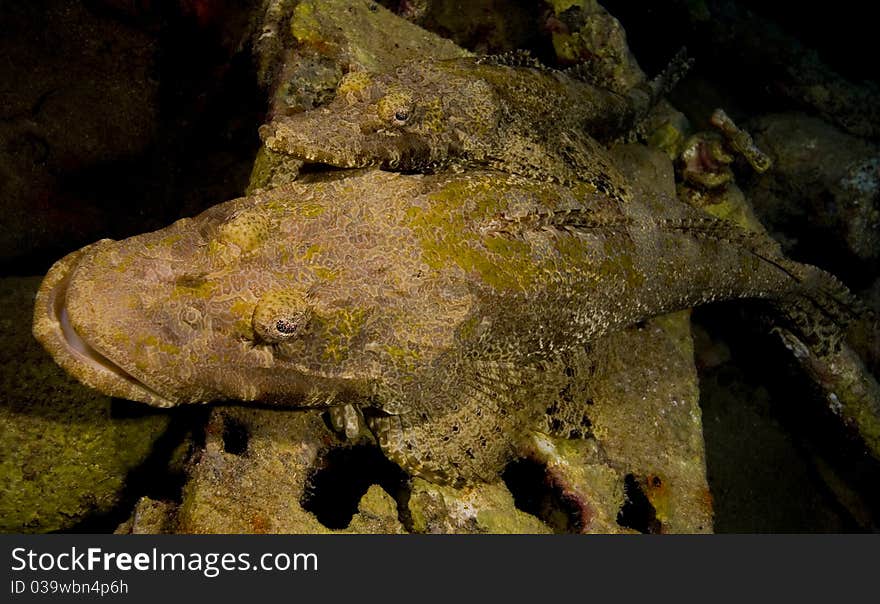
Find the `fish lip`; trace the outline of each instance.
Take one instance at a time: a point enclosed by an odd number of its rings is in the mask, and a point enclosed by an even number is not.
[[[260,133],[265,146],[270,150],[296,158],[306,164],[324,164],[345,169],[352,169],[363,168],[379,165],[383,162],[374,159],[355,148],[351,149],[332,146],[329,140],[320,145],[315,144],[313,140],[302,134],[301,129],[297,127],[296,116],[292,116],[287,122],[273,123],[262,126]],[[352,124],[351,135],[347,140],[353,145],[360,139],[359,130]]]
[[[65,301],[69,282],[81,260],[98,247],[113,242],[105,239],[67,255],[52,266],[43,281],[37,293],[34,311],[33,334],[59,365],[79,381],[110,396],[142,402],[159,407],[172,407],[176,403],[140,381],[127,369],[120,366],[75,330],[68,316]]]

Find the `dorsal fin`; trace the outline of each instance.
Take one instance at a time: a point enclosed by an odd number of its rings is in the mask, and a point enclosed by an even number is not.
[[[604,87],[603,83],[603,79],[591,66],[590,62],[581,62],[562,69],[561,72],[566,76],[595,86]]]
[[[609,92],[620,97],[624,108],[620,109],[618,114],[606,116],[608,125],[606,136],[598,136],[605,141],[610,140],[630,142],[645,134],[642,130],[645,120],[663,98],[667,94],[682,80],[693,64],[693,60],[688,57],[686,49],[682,48],[670,60],[665,68],[652,79],[642,81],[625,90],[613,89],[608,82],[602,82],[602,74],[589,69],[587,64],[580,64],[568,69],[564,73],[568,76]]]
[[[553,70],[542,63],[527,50],[522,49],[518,49],[504,53],[480,56],[475,59],[476,64],[516,67],[524,67],[537,69],[545,71]]]
[[[744,229],[730,222],[707,215],[705,216],[689,216],[681,218],[668,218],[655,220],[652,224],[663,230],[684,232],[695,237],[731,243],[767,259],[776,259],[785,260],[779,245],[774,239],[761,233]]]
[[[686,47],[682,47],[670,60],[664,69],[648,83],[652,100],[651,106],[657,103],[660,99],[671,91],[684,77],[690,70],[694,64],[694,60],[688,56]]]
[[[559,210],[533,209],[517,215],[503,214],[499,215],[482,226],[480,230],[483,233],[511,234],[527,230],[539,230],[552,229],[573,231],[602,229],[612,231],[623,231],[633,223],[632,219],[621,214],[595,211],[580,207]]]
[[[693,59],[688,57],[687,50],[683,46],[668,62],[665,68],[652,79],[636,85],[630,90],[643,90],[651,100],[650,106],[652,106],[673,89],[683,78],[693,65]],[[590,62],[581,62],[561,70],[563,74],[573,79],[579,80],[606,89],[610,89],[602,74],[593,67]]]

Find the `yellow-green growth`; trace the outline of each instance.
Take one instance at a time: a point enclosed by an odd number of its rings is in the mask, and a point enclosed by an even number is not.
[[[268,216],[260,213],[248,212],[238,216],[221,225],[218,230],[218,240],[223,243],[237,245],[243,253],[254,250],[270,237],[272,222]]]
[[[172,355],[176,355],[180,353],[180,348],[177,346],[164,341],[159,340],[156,336],[152,335],[137,340],[137,347],[147,347],[154,348],[165,354]]]
[[[338,276],[338,272],[333,269],[321,266],[317,266],[312,269],[315,275],[321,280],[326,282],[335,280]]]
[[[321,314],[315,317],[318,328],[325,345],[323,356],[325,360],[337,363],[344,361],[349,357],[351,341],[360,334],[366,321],[367,310],[359,308],[338,309],[326,314]]]
[[[447,128],[445,124],[442,103],[439,98],[435,98],[423,105],[425,114],[422,121],[422,125],[425,131],[437,134],[441,134],[445,132]]]
[[[321,41],[321,23],[317,18],[314,3],[307,1],[299,3],[294,9],[290,24],[291,32],[295,39],[302,43],[313,43]]]
[[[431,195],[431,204],[428,208],[410,207],[407,212],[411,227],[421,239],[424,262],[437,271],[455,264],[466,272],[478,274],[486,284],[498,289],[525,290],[534,283],[537,273],[530,246],[524,242],[506,240],[499,237],[480,237],[472,225],[489,221],[507,208],[506,192],[507,186],[503,181],[483,181],[479,183],[454,183]]]
[[[312,263],[316,256],[323,252],[321,244],[312,244],[305,250],[301,258],[304,262],[308,263]]]
[[[306,203],[295,206],[298,215],[305,218],[315,218],[323,214],[326,210],[325,206],[314,203]]]
[[[243,300],[237,300],[229,307],[234,319],[234,325],[235,331],[244,337],[250,339],[253,337],[252,317],[254,309],[254,305]]]
[[[171,295],[171,299],[190,298],[194,297],[202,299],[208,299],[212,297],[216,288],[216,283],[207,279],[194,277],[186,277],[177,280]],[[211,248],[211,244],[209,244],[209,252]]]
[[[662,151],[672,160],[677,158],[684,144],[685,137],[682,131],[671,123],[667,122],[660,127],[651,132],[648,139],[648,145]]]
[[[573,7],[577,7],[582,9],[586,9],[593,6],[594,2],[590,0],[550,0],[549,2],[552,7],[555,14],[558,15]]]
[[[406,347],[389,344],[384,346],[385,351],[395,365],[405,370],[410,370],[416,367],[422,356],[418,352]]]
[[[367,90],[372,83],[372,78],[368,72],[364,71],[354,71],[345,75],[340,82],[337,88],[337,97],[359,96],[363,91]]]

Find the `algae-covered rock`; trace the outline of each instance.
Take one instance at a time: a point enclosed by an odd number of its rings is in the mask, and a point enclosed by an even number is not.
[[[157,438],[165,431],[169,420],[165,413],[137,408],[138,413],[120,417],[119,411],[128,406],[115,404],[107,397],[78,383],[53,362],[31,335],[30,328],[34,297],[40,277],[0,279],[0,369],[0,391],[4,392],[0,404],[0,517],[0,532],[44,532],[71,529],[91,515],[107,513],[121,502],[127,474],[147,459]]]
[[[450,58],[464,56],[468,53],[450,41],[433,34],[398,17],[378,4],[367,0],[302,0],[295,6],[290,23],[290,30],[294,38],[302,45],[320,46],[324,45],[335,46],[341,58],[365,70],[376,71],[386,70],[415,57],[432,56],[436,58]]]
[[[166,534],[172,532],[176,522],[176,506],[173,502],[156,500],[145,496],[138,500],[130,517],[116,528],[114,534]]]
[[[548,3],[550,7],[544,26],[551,34],[552,44],[559,62],[564,65],[583,64],[596,80],[611,89],[620,92],[627,90],[644,80],[645,76],[628,47],[626,33],[619,21],[594,0],[555,0]]]
[[[288,532],[309,533],[326,532],[317,520],[298,505],[305,488],[306,475],[323,444],[320,439],[327,431],[317,414],[241,408],[218,408],[213,410],[207,427],[205,445],[196,457],[183,492],[183,499],[178,514],[178,528],[183,533],[281,533]]]
[[[335,531],[357,533],[395,533],[403,531],[395,501],[377,482],[389,484],[386,467],[373,472],[372,462],[382,460],[378,450],[362,442],[343,442],[325,423],[317,411],[259,409],[240,407],[220,407],[213,410],[207,427],[205,445],[193,461],[178,513],[177,531],[188,533],[327,533]],[[316,513],[325,519],[323,525]]]
[[[409,509],[412,519],[414,532],[425,533],[480,533],[531,534],[550,533],[550,528],[536,517],[518,510],[512,495],[502,483],[479,484],[461,489],[435,485],[415,478],[409,503]]]
[[[273,83],[272,112],[296,111],[314,107],[333,93],[343,73],[353,70],[382,71],[392,69],[405,61],[420,57],[449,58],[467,56],[467,52],[452,42],[427,31],[395,15],[377,3],[364,0],[302,0],[294,4],[270,3],[278,9],[267,13],[261,40],[264,54],[261,58],[262,63],[280,63],[277,77]],[[266,38],[276,38],[283,42],[272,46],[266,44]]]
[[[626,470],[621,466],[616,466],[606,457],[601,443],[594,435],[583,439],[564,440],[537,433],[533,437],[533,448],[528,459],[513,464],[506,474],[507,483],[519,497],[521,506],[540,517],[557,533],[632,533],[621,514],[626,502]],[[544,490],[520,491],[529,470],[529,461],[541,463]],[[586,413],[596,400],[591,398],[584,401]]]
[[[642,125],[645,133],[646,144],[652,148],[658,149],[664,152],[670,160],[675,160],[680,154],[685,144],[688,134],[691,130],[691,126],[686,116],[667,101],[661,100]]]
[[[595,394],[588,412],[593,425],[592,431],[607,457],[609,466],[622,470],[629,502],[643,495],[650,505],[637,512],[622,511],[624,524],[638,530],[654,532],[712,532],[712,504],[707,481],[698,384],[695,368],[688,310],[654,319],[642,327],[621,332],[610,345],[609,365],[603,378],[593,385]]]
[[[717,218],[735,223],[744,229],[756,232],[765,233],[766,231],[751,205],[738,185],[730,182],[716,189],[710,190],[683,185],[678,187],[679,198]]]
[[[358,511],[353,517],[348,529],[351,533],[382,533],[387,534],[404,533],[405,529],[399,520],[397,502],[384,490],[379,485],[373,484],[368,489],[359,502]]]
[[[800,239],[821,239],[824,250],[830,243],[859,260],[874,260],[880,256],[880,148],[841,131],[820,119],[796,113],[766,115],[754,120],[751,125],[756,142],[774,159],[775,168],[754,180],[746,191],[760,217],[771,230],[784,234],[783,243],[793,244]]]

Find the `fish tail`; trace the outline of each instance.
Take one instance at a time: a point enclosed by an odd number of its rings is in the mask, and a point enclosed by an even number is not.
[[[847,327],[857,319],[871,314],[866,307],[837,277],[815,266],[797,263],[784,258],[775,261],[800,282],[799,295],[778,301],[774,305],[783,324],[797,333],[808,347],[816,354],[822,357],[839,351],[844,340]]]
[[[848,325],[858,318],[866,316],[870,313],[861,300],[850,291],[836,276],[815,266],[797,262],[785,257],[778,243],[766,234],[740,228],[730,223],[709,217],[664,220],[658,225],[667,230],[679,230],[696,237],[730,243],[751,254],[787,275],[790,285],[769,298],[777,313],[778,320],[797,333],[819,354],[839,350]]]

